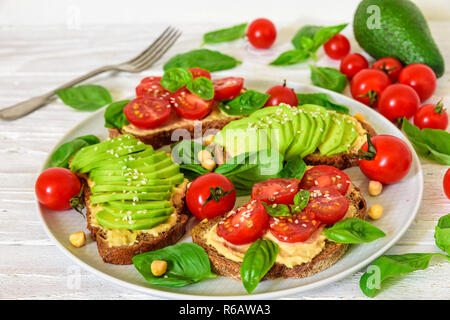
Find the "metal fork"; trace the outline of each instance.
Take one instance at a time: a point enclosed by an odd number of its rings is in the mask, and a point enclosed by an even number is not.
[[[20,118],[45,105],[52,96],[59,90],[71,87],[83,81],[101,73],[108,71],[121,71],[133,73],[140,72],[148,68],[153,64],[171,47],[181,34],[181,32],[176,29],[169,26],[153,43],[136,57],[126,62],[114,65],[109,65],[98,68],[59,87],[43,95],[35,97],[9,107],[0,110],[0,119],[7,120],[12,120]]]

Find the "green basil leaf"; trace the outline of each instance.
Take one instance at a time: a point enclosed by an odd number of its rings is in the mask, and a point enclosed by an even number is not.
[[[369,297],[374,297],[381,288],[381,284],[387,279],[399,275],[410,273],[417,270],[423,270],[427,268],[432,257],[435,256],[439,256],[450,261],[450,257],[442,254],[434,253],[407,253],[409,254],[397,255],[384,255],[375,260],[365,273],[360,277],[360,288],[365,295]]]
[[[291,208],[293,212],[299,212],[304,209],[307,205],[309,201],[310,197],[310,192],[306,190],[300,190],[294,197],[294,205],[291,205]]]
[[[262,202],[266,209],[266,211],[269,215],[274,217],[283,216],[292,216],[292,214],[288,206],[283,204],[267,204],[264,202]]]
[[[443,130],[435,129],[423,129],[421,130],[416,126],[410,123],[407,119],[403,119],[402,129],[419,154],[424,157],[445,165],[450,165],[450,133]]]
[[[214,98],[214,87],[211,80],[205,77],[198,77],[186,85],[187,89],[191,92],[205,100],[210,100]]]
[[[207,49],[197,49],[185,53],[179,54],[171,58],[163,67],[164,71],[175,67],[187,69],[192,68],[201,68],[211,72],[216,71],[224,70],[233,68],[242,63],[241,62],[230,56],[220,53],[220,52]]]
[[[314,45],[313,46],[314,50],[316,50],[337,34],[341,32],[347,25],[348,24],[343,24],[339,25],[320,28],[314,35],[313,37],[313,41]]]
[[[281,171],[280,172],[280,178],[288,179],[293,178],[300,180],[301,180],[306,170],[306,165],[302,158],[298,157],[291,160],[287,161],[285,165]]]
[[[310,65],[311,73],[311,80],[313,84],[319,87],[338,92],[342,92],[345,88],[347,84],[347,77],[336,69],[325,67],[317,67]]]
[[[439,248],[448,254],[450,254],[450,214],[441,217],[438,222],[437,226],[435,228],[435,235],[434,233],[435,242],[438,248]]]
[[[116,128],[120,129],[124,126],[128,125],[129,123],[123,112],[124,107],[131,101],[129,100],[121,100],[123,101],[119,101],[111,103],[105,110],[104,117],[105,121],[105,125],[103,125],[107,128]]]
[[[331,110],[346,114],[349,114],[349,108],[343,105],[338,104],[333,101],[326,93],[297,93],[298,103],[300,106],[306,104],[313,104],[321,106],[329,110]]]
[[[97,136],[91,135],[81,136],[76,138],[71,141],[65,143],[58,147],[52,155],[50,159],[50,167],[61,167],[68,168],[70,159],[81,149],[87,146],[99,143],[100,141]]]
[[[198,177],[207,173],[209,173],[209,171],[204,168],[199,164],[180,164],[179,166],[180,170],[188,180],[192,181],[194,180]]]
[[[165,248],[136,255],[132,260],[134,265],[137,270],[149,283],[153,285],[175,287],[179,287],[202,281],[208,278],[212,278],[216,276],[211,270],[210,262],[208,256],[202,247],[193,243],[181,243],[174,245],[165,247]],[[151,271],[151,263],[156,260],[163,260],[167,262],[167,272],[162,276],[154,276]]]
[[[61,100],[67,105],[75,109],[83,111],[93,111],[98,109],[112,102],[111,96],[107,89],[101,86],[97,85],[80,85],[80,86],[63,89],[56,91],[56,93]]]
[[[175,163],[182,164],[201,164],[197,156],[199,152],[205,148],[205,146],[193,140],[188,139],[184,139],[171,145],[171,153],[172,159]]]
[[[182,68],[178,68],[174,67],[176,68],[171,68],[166,70],[163,75],[160,84],[170,92],[174,92],[192,82],[193,78],[192,74],[189,70]]]
[[[278,245],[274,242],[270,240],[258,239],[248,249],[244,256],[240,271],[241,278],[245,289],[249,293],[253,292],[261,280],[274,264],[279,251]]]
[[[253,90],[248,90],[234,99],[225,101],[218,106],[224,112],[229,115],[246,115],[250,114],[264,106],[267,101],[270,97],[270,95]]]
[[[203,43],[217,43],[230,41],[245,37],[248,23],[245,23],[237,25],[231,27],[217,30],[206,33],[203,36]]]
[[[298,49],[304,49],[303,45],[302,44],[302,38],[309,38],[312,40],[317,31],[323,28],[323,26],[304,25],[306,26],[304,26],[298,30],[294,37],[291,41],[294,47]]]
[[[312,49],[314,45],[314,41],[311,38],[307,37],[301,37],[300,42],[301,47],[305,50],[307,51]]]
[[[303,49],[294,49],[281,53],[274,61],[270,62],[270,65],[281,66],[290,65],[304,61],[311,57],[311,54]]]
[[[324,229],[323,233],[325,234],[328,240],[339,243],[344,243],[348,244],[355,243],[366,243],[371,242],[387,235],[384,232],[368,222],[356,217],[344,219],[336,223],[332,226],[328,228]]]

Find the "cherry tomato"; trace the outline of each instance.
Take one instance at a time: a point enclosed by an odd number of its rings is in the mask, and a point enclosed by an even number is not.
[[[410,87],[403,84],[397,83],[389,86],[382,92],[378,102],[378,109],[381,114],[391,121],[401,117],[411,118],[419,107],[420,103],[419,97],[415,91]]]
[[[185,88],[185,87],[181,88],[171,95],[170,102],[179,116],[188,119],[193,120],[202,119],[211,112],[213,105],[213,100],[205,100],[190,92]]]
[[[353,53],[346,55],[342,60],[340,64],[340,72],[344,73],[350,80],[356,74],[360,71],[369,67],[368,62],[365,57],[360,54],[356,53]]]
[[[320,187],[310,189],[310,199],[307,206],[306,205],[305,211],[309,211],[314,214],[315,219],[317,219],[326,224],[332,224],[338,221],[344,217],[349,207],[349,200],[342,195],[339,191],[332,187]]]
[[[161,79],[161,77],[155,77],[151,76],[153,77],[147,77],[141,80],[140,84],[136,87],[136,96],[139,97],[143,95],[146,95],[158,98],[168,99],[170,95],[170,92],[163,87],[160,83]]]
[[[392,82],[396,82],[400,73],[402,69],[402,64],[398,59],[391,57],[384,57],[374,62],[371,68],[374,69],[378,69],[382,71],[387,73],[389,77]]]
[[[343,58],[349,53],[350,49],[350,44],[348,40],[345,36],[340,34],[337,34],[329,40],[324,44],[324,50],[327,55],[331,58],[334,59],[339,60]]]
[[[370,139],[373,147],[368,148],[368,141],[363,145],[361,149],[365,158],[359,159],[359,166],[361,170],[369,179],[377,181],[383,184],[391,184],[399,181],[406,176],[410,169],[412,161],[412,157],[411,152],[405,142],[395,136],[387,135],[378,135]]]
[[[444,176],[443,183],[443,188],[446,195],[449,200],[450,198],[450,167],[446,172]]]
[[[243,206],[238,208],[230,213],[230,215],[223,221],[219,222],[217,230],[217,234],[232,244],[239,245],[250,243],[255,241],[264,235],[269,226],[269,217],[264,206],[260,201],[253,200]]]
[[[189,69],[188,69],[191,73],[192,74],[194,79],[200,77],[205,77],[209,79],[211,79],[211,75],[210,72],[204,69],[198,68],[191,68]]]
[[[350,179],[346,173],[336,168],[326,165],[318,165],[306,171],[300,183],[300,189],[308,190],[312,188],[321,187],[333,187],[343,195],[347,193],[351,183]]]
[[[226,177],[217,173],[207,173],[195,179],[190,185],[186,194],[186,203],[189,211],[199,219],[212,218],[228,212],[232,210],[236,201],[236,191],[231,181]]]
[[[270,88],[265,92],[270,95],[270,96],[265,105],[266,106],[277,106],[281,104],[282,103],[287,104],[291,106],[298,106],[298,98],[296,94],[293,89],[286,87],[286,82],[282,85],[277,85]]]
[[[269,228],[270,232],[279,240],[283,242],[293,243],[306,241],[318,228],[320,226],[320,222],[318,220],[314,219],[314,215],[307,211],[303,211],[293,215],[292,217],[287,217],[283,216],[277,217],[270,217]]]
[[[433,129],[437,129],[446,130],[448,123],[448,116],[443,106],[442,102],[439,102],[435,104],[427,104],[419,108],[416,112],[414,116],[414,124],[421,129],[428,128]]]
[[[272,178],[267,180],[254,184],[251,196],[252,200],[257,200],[270,204],[276,203],[277,204],[293,204],[293,200],[299,189],[299,180],[295,179]]]
[[[417,93],[422,101],[424,101],[431,97],[435,91],[436,87],[436,77],[434,72],[431,68],[424,64],[416,63],[407,66],[402,69],[399,75],[398,82],[411,86]]]
[[[165,123],[169,118],[171,111],[171,105],[167,100],[146,95],[143,95],[132,100],[126,105],[124,109],[124,113],[126,117],[129,122],[137,127],[147,129],[154,128],[159,126]]]
[[[214,99],[217,101],[232,99],[236,98],[240,94],[243,87],[244,79],[239,77],[226,77],[228,78],[217,79],[213,81],[214,91],[215,89]]]
[[[70,201],[71,199],[79,194],[81,190],[81,183],[78,177],[68,169],[56,167],[54,168],[50,168],[42,172],[35,183],[35,191],[38,201],[47,208],[54,210],[66,210],[71,208]]]
[[[378,99],[381,94],[391,83],[389,77],[383,72],[379,70],[371,69],[365,69],[360,71],[352,78],[351,83],[350,90],[353,98],[369,106],[373,107],[377,106]]]
[[[269,20],[264,18],[260,18],[253,21],[248,27],[247,32],[247,36],[249,41],[254,47],[262,49],[266,49],[272,46],[277,36],[277,32],[274,24]]]

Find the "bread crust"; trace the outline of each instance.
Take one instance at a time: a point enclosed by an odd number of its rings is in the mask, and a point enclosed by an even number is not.
[[[305,278],[328,268],[337,262],[347,250],[348,244],[340,244],[326,240],[325,247],[317,256],[313,258],[311,262],[305,263],[289,268],[282,264],[276,263],[268,272],[263,279],[288,278]],[[217,274],[231,278],[236,280],[240,279],[240,274],[239,270],[242,263],[233,261],[220,254],[215,248],[207,244],[203,236],[211,228],[224,217],[220,216],[206,222],[202,222],[192,229],[192,236],[193,242],[203,247],[209,256],[212,266],[213,271]],[[354,186],[352,192],[347,197],[357,208],[356,216],[364,219],[367,205],[358,188]]]

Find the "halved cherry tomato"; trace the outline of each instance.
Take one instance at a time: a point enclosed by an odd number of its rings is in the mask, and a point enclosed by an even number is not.
[[[194,79],[200,77],[205,77],[209,79],[211,79],[211,75],[210,72],[204,69],[198,68],[191,68],[189,69],[188,69],[191,73],[192,74]]]
[[[326,165],[318,165],[306,171],[300,183],[300,189],[308,190],[312,188],[323,187],[333,187],[343,195],[347,193],[351,183],[350,179],[346,173],[336,168]]]
[[[311,212],[306,211],[302,211],[293,215],[292,217],[283,216],[277,217],[270,217],[269,228],[270,232],[279,240],[283,242],[293,243],[306,241],[318,228],[320,225],[320,221],[316,220]]]
[[[249,41],[254,47],[262,49],[266,49],[270,47],[274,42],[277,36],[277,32],[274,24],[269,20],[264,18],[260,18],[255,20],[248,26],[247,33],[247,37]]]
[[[379,97],[384,90],[392,83],[387,75],[387,74],[379,70],[373,69],[365,69],[360,71],[352,78],[350,88],[351,93],[353,98],[358,101],[375,108],[377,105]]]
[[[293,200],[299,189],[299,180],[295,179],[272,178],[267,180],[254,184],[251,195],[252,200],[257,200],[270,204],[276,203],[277,204],[293,204]]]
[[[397,83],[389,86],[382,92],[378,102],[378,111],[389,120],[393,121],[396,119],[405,117],[409,119],[414,115],[420,104],[420,99],[416,92],[410,87],[404,84]]]
[[[134,99],[127,104],[124,109],[124,113],[129,122],[137,127],[142,128],[148,129],[157,127],[161,125],[166,122],[169,118],[171,111],[171,105],[167,100],[146,95],[144,95]]]
[[[427,104],[419,108],[416,112],[414,116],[414,124],[421,129],[427,128],[436,129],[446,130],[448,123],[448,115],[442,103],[443,102],[439,102],[435,104]]]
[[[202,119],[211,112],[213,105],[214,100],[205,100],[198,96],[190,92],[184,87],[172,94],[169,100],[172,105],[179,116],[188,119],[193,120]]]
[[[347,38],[343,35],[339,34],[337,34],[329,40],[324,44],[324,50],[327,55],[331,58],[334,59],[339,60],[343,58],[349,53],[350,49],[350,43]]]
[[[413,63],[403,68],[400,73],[398,79],[399,82],[410,86],[416,91],[420,98],[422,102],[431,97],[435,91],[436,87],[436,76],[433,70],[428,66],[424,64],[417,63]]]
[[[449,200],[450,198],[450,167],[446,172],[444,176],[443,183],[443,188],[446,195]]]
[[[218,223],[217,234],[232,244],[239,245],[250,243],[255,241],[264,235],[269,226],[269,217],[264,206],[260,201],[253,200],[231,212],[231,214],[224,220]]]
[[[374,62],[371,68],[374,69],[378,69],[384,72],[388,75],[392,82],[396,82],[400,73],[402,69],[402,64],[398,59],[391,57],[384,57]]]
[[[214,98],[217,101],[233,99],[239,95],[243,87],[244,79],[240,77],[228,77],[214,80],[213,83],[215,93]]]
[[[291,106],[298,106],[298,98],[296,94],[293,89],[287,87],[286,82],[282,85],[277,85],[270,88],[265,92],[270,95],[270,96],[265,105],[266,106],[277,106],[281,104],[282,103],[287,104]]]
[[[152,77],[147,77],[142,79],[140,83],[136,88],[136,96],[139,97],[145,95],[146,95],[158,98],[168,99],[170,95],[170,92],[163,87],[160,83],[161,79],[161,77],[156,77],[150,76]]]
[[[358,53],[351,53],[347,55],[341,60],[340,67],[340,71],[344,74],[350,79],[360,71],[368,68],[368,62],[365,57]]]
[[[349,207],[349,200],[342,195],[339,191],[332,187],[324,187],[320,188],[314,188],[310,189],[310,199],[305,209],[313,214],[315,218],[326,224],[332,224],[338,221],[344,217]]]

